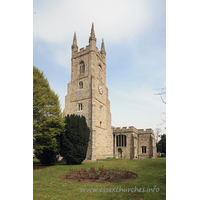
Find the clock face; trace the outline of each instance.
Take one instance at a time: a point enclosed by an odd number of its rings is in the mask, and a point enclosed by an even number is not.
[[[103,94],[103,88],[101,84],[99,86],[99,90],[100,94]]]

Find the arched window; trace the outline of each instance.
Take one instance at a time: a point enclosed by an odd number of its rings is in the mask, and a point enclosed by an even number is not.
[[[83,89],[83,82],[81,80],[79,83],[79,89]]]
[[[116,146],[119,147],[117,146],[122,147],[124,147],[122,146],[126,147],[126,135],[120,135],[116,136]]]
[[[80,74],[86,73],[85,72],[85,65],[83,61],[80,63]]]
[[[98,73],[101,78],[101,75],[102,69],[100,65],[98,67]]]

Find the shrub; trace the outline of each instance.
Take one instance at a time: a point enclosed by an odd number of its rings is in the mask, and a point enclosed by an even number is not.
[[[56,155],[55,151],[52,151],[48,149],[44,149],[42,153],[41,154],[37,154],[37,157],[40,161],[42,165],[50,165],[55,162],[57,161]]]
[[[67,115],[65,118],[65,131],[60,136],[60,154],[65,160],[68,165],[80,164],[86,157],[87,150],[88,146],[90,131],[90,130],[87,125],[86,120],[84,116],[72,115]]]

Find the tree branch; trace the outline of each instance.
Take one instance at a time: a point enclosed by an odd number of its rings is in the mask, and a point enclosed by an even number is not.
[[[166,103],[163,99],[161,95],[160,94],[161,99],[164,104],[166,104]]]

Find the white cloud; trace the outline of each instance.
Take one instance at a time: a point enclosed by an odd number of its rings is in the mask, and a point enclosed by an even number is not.
[[[70,62],[71,53],[70,49],[65,48],[66,45],[71,46],[74,31],[76,31],[78,44],[79,48],[85,47],[89,42],[89,38],[92,22],[94,22],[95,30],[97,41],[97,47],[100,48],[101,39],[104,38],[106,45],[113,42],[117,43],[128,38],[132,38],[140,33],[147,23],[150,17],[148,5],[148,1],[145,0],[141,1],[133,1],[127,0],[123,1],[119,0],[77,0],[69,0],[67,1],[63,0],[51,1],[47,0],[39,1],[35,0],[34,3],[33,31],[34,41],[42,41],[46,43],[42,48],[43,52],[48,50],[51,57],[52,62],[64,67],[69,66],[70,68]],[[34,42],[34,48],[39,48],[36,46]]]
[[[95,26],[95,30],[98,34],[98,38],[103,37],[110,42],[112,41],[116,42],[128,37],[133,37],[139,33],[148,21],[150,17],[148,5],[148,1],[132,1],[128,0],[124,1],[118,0],[83,0],[85,1],[80,0],[66,1],[58,0],[49,3],[48,8],[46,4],[34,3],[34,10],[36,13],[34,16],[34,37],[53,43],[61,43],[67,39],[72,40],[73,32],[76,31],[77,33],[78,43],[80,47],[85,46],[85,41],[86,37],[89,38],[91,23],[94,22]]]

